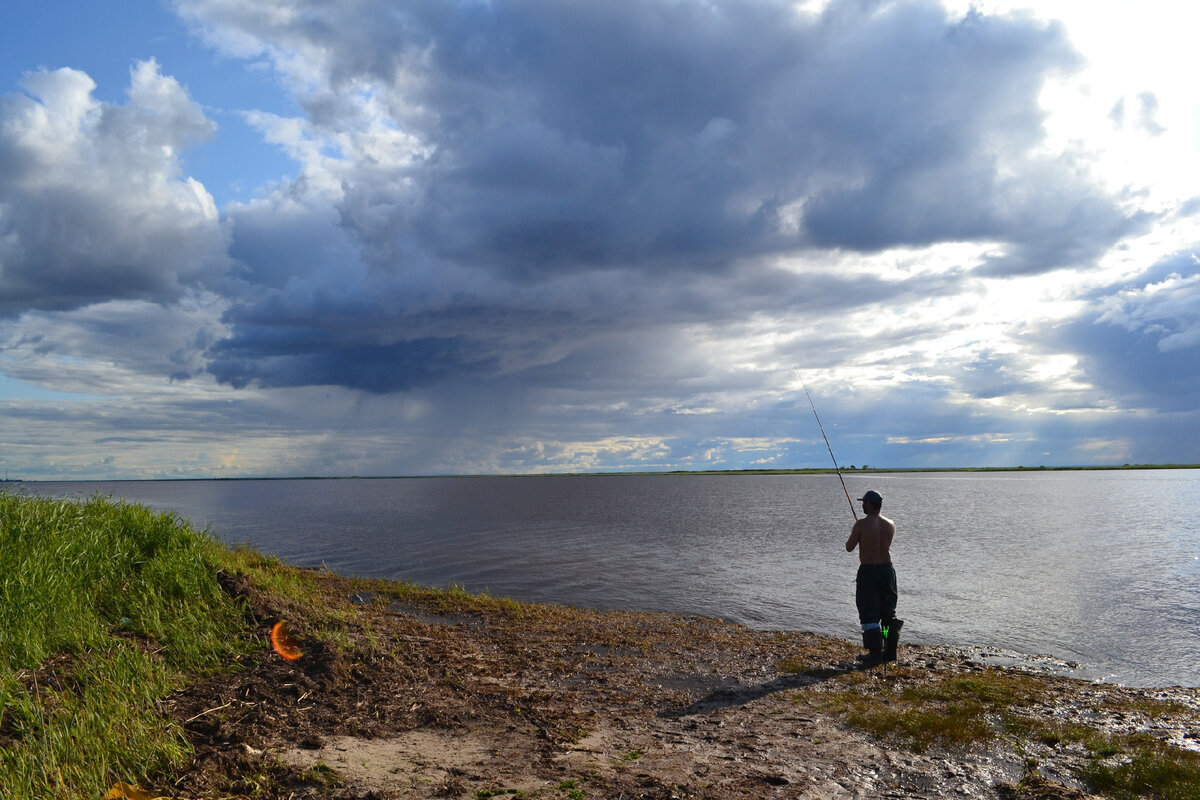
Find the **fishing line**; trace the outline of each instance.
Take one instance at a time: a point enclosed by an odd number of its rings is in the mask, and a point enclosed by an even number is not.
[[[847,489],[835,456],[818,414],[817,410],[805,383],[802,376],[799,376],[803,387],[821,432],[834,465],[848,503],[849,504],[854,518],[857,523],[858,520],[854,505]]]

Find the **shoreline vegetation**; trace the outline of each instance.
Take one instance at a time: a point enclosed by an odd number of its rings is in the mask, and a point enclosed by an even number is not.
[[[0,490],[0,795],[9,800],[60,798],[290,798],[539,798],[964,797],[1027,800],[1142,797],[1169,800],[1200,799],[1200,688],[1137,689],[979,664],[954,647],[901,645],[899,662],[864,670],[856,666],[851,641],[797,631],[758,631],[714,619],[659,613],[605,612],[352,577],[288,565],[248,549],[230,549],[171,514],[105,498],[51,500]]]
[[[46,479],[2,479],[0,484],[12,484],[44,482],[68,483],[176,481],[243,481],[334,480],[394,480],[436,478],[486,478],[605,477],[759,475],[813,475],[836,474],[837,470],[827,467],[805,468],[620,471],[463,474],[448,473],[440,474],[389,475],[297,476],[180,477],[115,479],[72,479],[59,481]],[[873,467],[866,465],[861,467],[853,465],[840,467],[843,474],[895,474],[956,473],[1117,471],[1160,470],[1200,470],[1200,464],[1153,464],[957,467]]]

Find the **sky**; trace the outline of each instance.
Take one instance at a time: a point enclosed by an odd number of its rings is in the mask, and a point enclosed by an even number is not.
[[[1200,8],[1184,2],[781,0],[254,0],[49,1],[6,5],[0,53],[0,468],[23,480],[530,473],[831,467],[806,386],[841,466],[917,468],[1200,463],[1200,92],[1194,43]]]

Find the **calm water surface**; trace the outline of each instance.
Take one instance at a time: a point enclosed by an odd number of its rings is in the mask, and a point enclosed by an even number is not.
[[[804,629],[856,639],[858,626],[853,597],[856,557],[843,549],[853,519],[836,476],[699,476],[461,478],[158,482],[26,483],[24,491],[69,496],[99,493],[172,510],[229,543],[246,543],[299,565],[325,565],[336,572],[445,586],[451,583],[512,598],[592,607],[674,611],[722,617],[762,628]],[[884,513],[899,525],[893,553],[900,581],[900,615],[909,641],[951,643],[1080,662],[1072,674],[1138,685],[1200,685],[1200,523],[1200,470],[847,475],[853,496],[873,487],[884,495]]]

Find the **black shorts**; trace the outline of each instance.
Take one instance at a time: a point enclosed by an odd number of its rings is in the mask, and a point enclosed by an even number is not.
[[[884,564],[861,564],[857,574],[856,603],[861,623],[866,624],[894,618],[898,595],[896,573],[891,563]]]

